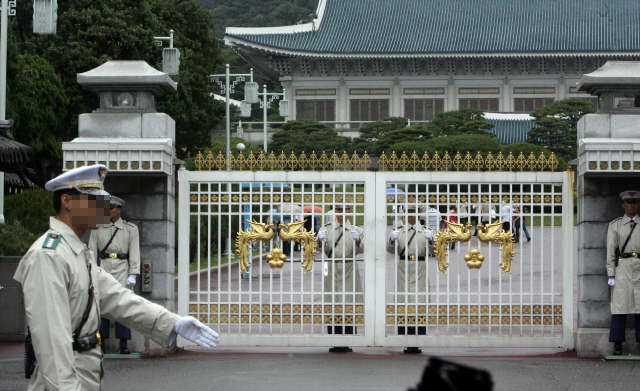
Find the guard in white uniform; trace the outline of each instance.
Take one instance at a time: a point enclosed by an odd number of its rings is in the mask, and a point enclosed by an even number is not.
[[[140,262],[139,235],[137,226],[124,220],[120,217],[125,201],[115,196],[111,196],[110,203],[110,226],[99,228],[91,232],[89,247],[96,256],[97,265],[110,274],[125,287],[132,288],[136,283],[136,277],[140,272]],[[115,328],[116,338],[120,339],[119,354],[130,354],[126,342],[131,339],[131,330],[115,321]],[[100,333],[102,337],[102,349],[105,350],[104,341],[109,338],[110,322],[109,318],[101,318]]]
[[[638,213],[640,206],[640,191],[626,191],[620,194],[625,215],[612,221],[609,225],[607,237],[607,264],[608,284],[612,287],[611,304],[610,342],[614,342],[614,355],[622,355],[622,344],[625,340],[625,327],[627,314],[635,314],[636,341],[640,343],[640,231]]]
[[[432,255],[433,247],[432,239],[435,231],[423,226],[417,222],[418,207],[414,204],[408,204],[407,209],[407,224],[392,231],[386,245],[387,252],[397,255],[397,282],[396,287],[397,303],[427,303],[428,282],[426,261],[428,253]],[[398,335],[426,335],[426,326],[407,326],[398,326]],[[421,353],[420,349],[416,347],[409,347],[405,349],[405,353]]]
[[[218,342],[218,334],[192,317],[181,317],[132,293],[96,264],[95,257],[80,239],[87,230],[108,224],[109,194],[103,190],[103,181],[108,169],[101,164],[71,170],[49,181],[44,188],[55,193],[53,201],[57,217],[50,217],[50,229],[34,243],[19,263],[14,279],[22,284],[28,328],[26,374],[30,379],[29,390],[100,390],[103,377],[99,327],[101,315],[115,320],[138,331],[157,343],[166,346],[172,345],[178,335],[205,347],[215,347]]]
[[[325,255],[323,270],[324,291],[330,293],[325,295],[325,302],[348,303],[364,303],[362,285],[358,266],[355,259],[357,254],[363,253],[365,240],[364,231],[361,227],[353,225],[345,215],[351,212],[350,205],[336,205],[334,208],[335,216],[332,222],[324,226],[317,235]],[[345,326],[343,331],[343,326],[328,326],[328,334],[357,334],[356,326]],[[349,347],[332,347],[329,352],[338,352],[351,351]]]

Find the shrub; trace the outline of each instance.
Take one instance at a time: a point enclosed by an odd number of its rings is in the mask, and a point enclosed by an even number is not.
[[[0,225],[0,255],[7,256],[20,256],[24,255],[39,235],[34,234],[22,226],[10,224]]]
[[[16,225],[21,226],[33,235],[40,236],[49,229],[49,217],[55,215],[52,200],[52,193],[41,188],[27,190],[22,193],[8,196],[5,199],[5,205],[4,212],[7,225]]]

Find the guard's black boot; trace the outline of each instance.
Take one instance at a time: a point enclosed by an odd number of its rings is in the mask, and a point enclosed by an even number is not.
[[[620,342],[614,342],[614,346],[613,355],[622,355],[622,343]]]
[[[404,349],[404,353],[411,354],[418,354],[422,353],[422,350],[418,347],[407,347]]]
[[[127,347],[127,340],[125,339],[120,339],[120,354],[130,354],[130,352]]]
[[[329,352],[336,353],[345,353],[354,351],[349,347],[343,346],[339,347],[333,347],[329,349]]]

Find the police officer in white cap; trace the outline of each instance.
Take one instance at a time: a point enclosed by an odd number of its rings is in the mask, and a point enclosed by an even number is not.
[[[110,201],[110,226],[91,231],[89,246],[96,258],[97,265],[110,274],[124,286],[132,288],[136,283],[136,277],[140,272],[140,262],[139,235],[137,226],[124,220],[120,217],[124,200],[112,195]],[[119,350],[120,354],[131,354],[126,343],[131,337],[131,330],[115,321],[115,335],[120,341]],[[109,338],[110,320],[106,318],[101,318],[100,333],[102,337],[102,347],[104,352],[104,341]]]
[[[625,340],[625,327],[627,314],[634,314],[636,327],[636,341],[640,343],[640,228],[636,228],[640,221],[637,216],[640,205],[640,191],[630,190],[620,194],[625,215],[612,221],[609,225],[607,237],[607,264],[608,284],[612,287],[611,304],[610,342],[614,342],[614,355],[622,355],[622,344]]]
[[[171,346],[178,335],[205,347],[215,347],[218,342],[218,334],[192,317],[181,317],[132,293],[95,263],[95,257],[81,240],[85,232],[109,224],[109,194],[103,190],[103,181],[108,169],[101,164],[71,170],[46,183],[46,189],[53,192],[53,200],[56,216],[50,218],[50,229],[34,243],[19,263],[14,279],[22,283],[28,328],[28,346],[33,346],[32,352],[25,368],[30,379],[29,390],[100,390],[102,382],[102,356],[99,328],[101,316],[107,317],[136,330],[162,346]]]
[[[365,238],[364,230],[360,227],[352,224],[347,215],[351,212],[351,205],[334,205],[335,216],[331,223],[325,225],[318,233],[318,239],[326,256],[324,264],[324,291],[330,294],[325,294],[325,302],[348,303],[364,303],[363,296],[363,290],[358,266],[356,262],[356,255],[364,252]],[[343,330],[343,326],[328,326],[328,334],[357,334],[357,328],[352,325],[345,325]],[[344,346],[330,348],[329,352],[352,352],[351,348]]]
[[[397,280],[396,285],[397,303],[427,303],[428,284],[426,259],[433,247],[431,241],[436,231],[421,225],[417,218],[420,207],[414,203],[406,205],[407,213],[407,224],[403,225],[392,231],[386,245],[387,252],[397,255]],[[407,326],[398,326],[398,335],[426,335],[426,326]],[[422,351],[417,347],[408,347],[403,352],[408,353],[419,353]]]

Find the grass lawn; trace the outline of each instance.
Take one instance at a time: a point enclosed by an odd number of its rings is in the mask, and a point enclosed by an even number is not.
[[[194,272],[198,270],[204,270],[210,267],[214,267],[219,265],[218,258],[217,254],[211,256],[211,263],[209,266],[207,257],[200,257],[199,269],[198,267],[198,263],[194,261],[194,262],[189,265],[189,273]],[[223,256],[221,264],[227,264],[229,259],[229,258]],[[177,267],[174,276],[178,276],[178,271]],[[236,259],[234,257],[232,260]]]

